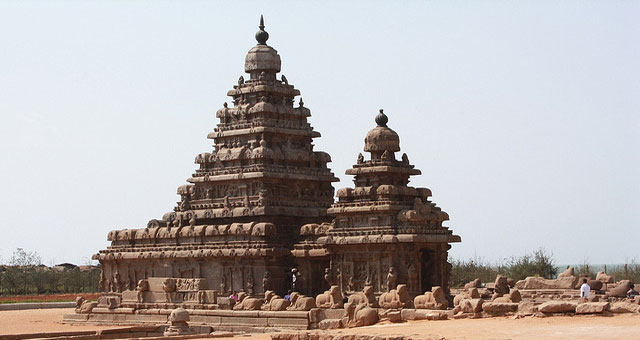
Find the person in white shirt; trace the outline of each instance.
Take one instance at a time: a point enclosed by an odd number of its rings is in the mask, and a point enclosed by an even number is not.
[[[587,280],[585,277],[583,280],[583,283],[580,288],[580,294],[581,298],[589,298],[590,294],[590,287],[587,282]]]

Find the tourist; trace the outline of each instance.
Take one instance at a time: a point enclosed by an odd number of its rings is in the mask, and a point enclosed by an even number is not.
[[[343,303],[347,303],[348,301],[348,296],[346,292],[344,290],[342,293],[343,299]]]
[[[291,270],[292,274],[292,279],[291,277],[292,283],[292,291],[298,291],[297,286],[297,281],[298,275],[296,267]]]
[[[586,282],[588,281],[587,278],[583,278],[583,283],[580,288],[580,297],[585,299],[589,298],[590,294],[590,287],[588,283]]]
[[[635,284],[631,284],[630,288],[627,292],[627,297],[629,298],[633,298],[638,295],[640,294],[639,292],[634,289]]]
[[[233,302],[237,303],[239,298],[238,297],[237,291],[233,291],[233,292],[229,297],[229,299],[235,301]]]
[[[284,299],[288,301],[291,301],[291,296],[292,290],[288,290],[287,296],[286,294],[284,297]]]

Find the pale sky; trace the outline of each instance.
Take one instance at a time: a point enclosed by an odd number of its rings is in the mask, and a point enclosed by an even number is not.
[[[381,107],[389,117],[389,124],[400,136],[402,150],[424,175],[412,179],[411,185],[431,188],[434,201],[451,216],[446,224],[463,239],[449,253],[457,259],[477,256],[492,261],[545,248],[553,253],[558,263],[620,263],[640,257],[640,1],[437,1],[339,2],[89,1],[1,1],[0,10],[0,262],[7,262],[17,246],[41,253],[45,264],[65,262],[84,263],[107,244],[108,230],[146,226],[147,221],[171,210],[178,198],[176,191],[196,168],[194,155],[211,150],[212,141],[205,138],[217,123],[214,112],[230,99],[225,94],[243,73],[245,53],[254,45],[259,16],[264,13],[269,42],[281,54],[283,74],[301,91],[306,106],[312,110],[311,124],[322,134],[314,149],[328,152],[334,160],[329,166],[341,180],[334,188],[353,186],[350,176],[343,175],[362,150],[365,133],[375,126],[373,119]]]

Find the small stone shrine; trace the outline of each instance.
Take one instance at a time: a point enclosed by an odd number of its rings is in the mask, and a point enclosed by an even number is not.
[[[313,292],[318,290],[317,284],[323,282],[316,277],[322,272],[317,263],[330,263],[324,272],[326,284],[337,285],[349,294],[360,291],[366,286],[371,286],[376,293],[395,289],[398,283],[406,283],[410,295],[414,296],[430,290],[433,286],[447,287],[450,273],[450,265],[447,261],[447,252],[451,242],[460,242],[460,237],[441,224],[449,218],[447,214],[429,200],[432,192],[426,188],[415,188],[408,186],[410,176],[422,173],[410,164],[407,154],[402,154],[401,159],[396,159],[395,153],[400,151],[398,134],[387,126],[388,119],[381,109],[375,120],[378,125],[366,134],[364,151],[370,153],[370,159],[366,160],[362,154],[358,155],[356,164],[345,173],[354,176],[355,188],[344,188],[337,191],[338,202],[328,208],[328,213],[335,218],[332,224],[314,224],[302,226],[301,233],[305,240],[295,246],[294,253],[300,269],[311,275],[305,290]]]
[[[446,260],[450,242],[460,242],[460,237],[441,225],[449,216],[430,201],[430,189],[408,187],[409,176],[421,174],[410,164],[406,153],[395,159],[400,149],[398,134],[387,126],[388,118],[381,110],[375,119],[377,126],[366,135],[364,151],[370,153],[369,160],[360,154],[355,165],[345,173],[354,176],[355,188],[339,189],[335,204],[333,183],[338,180],[327,166],[331,159],[328,153],[315,150],[311,140],[320,136],[307,121],[311,112],[298,97],[301,93],[281,74],[281,60],[276,50],[266,44],[268,36],[262,18],[256,37],[258,44],[249,50],[245,60],[246,80],[243,75],[227,94],[233,99],[215,113],[220,122],[207,137],[214,141],[214,150],[196,155],[195,162],[200,168],[177,190],[180,200],[175,208],[160,218],[150,220],[145,228],[114,230],[107,235],[111,245],[94,256],[101,264],[100,288],[103,293],[93,309],[64,320],[102,322],[135,320],[139,322],[167,321],[169,316],[161,313],[176,308],[186,308],[193,319],[205,324],[241,324],[242,313],[259,310],[272,312],[263,326],[283,325],[306,328],[313,323],[308,311],[316,306],[314,297],[332,287],[331,294],[356,293],[366,288],[369,300],[402,284],[413,297],[440,285],[447,293],[450,266]],[[298,303],[280,302],[288,290],[295,290]],[[253,314],[247,314],[249,324],[256,326]]]

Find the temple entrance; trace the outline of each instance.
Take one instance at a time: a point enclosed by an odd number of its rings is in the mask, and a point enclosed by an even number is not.
[[[431,290],[434,284],[434,276],[438,276],[435,271],[434,260],[434,256],[435,252],[429,249],[422,249],[420,252],[421,276],[420,278],[421,292],[426,292]]]

